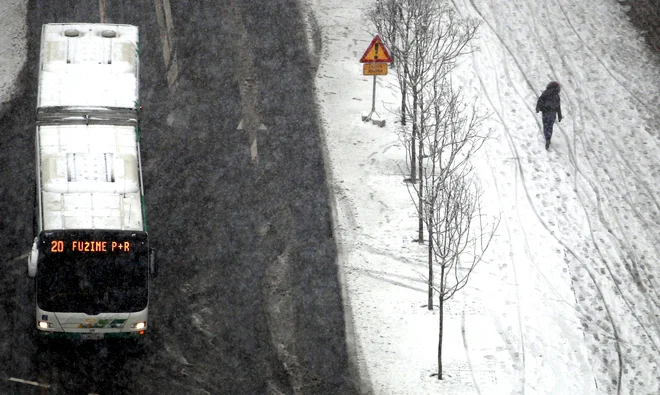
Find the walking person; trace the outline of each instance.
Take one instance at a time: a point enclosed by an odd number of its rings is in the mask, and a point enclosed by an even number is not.
[[[560,99],[559,93],[561,88],[559,82],[553,81],[547,85],[546,90],[542,93],[537,102],[536,108],[536,112],[542,112],[543,130],[546,142],[545,146],[546,150],[549,149],[551,139],[553,131],[553,125],[558,115],[558,121],[561,122],[562,118]]]

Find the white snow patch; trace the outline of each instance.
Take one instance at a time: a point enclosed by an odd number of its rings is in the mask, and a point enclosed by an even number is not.
[[[523,0],[455,0],[458,13],[483,20],[474,54],[466,57],[454,77],[469,97],[478,94],[481,108],[494,114],[486,124],[494,133],[475,160],[488,214],[501,216],[502,222],[485,260],[477,269],[469,285],[446,306],[443,382],[430,375],[436,372],[438,313],[426,310],[425,247],[412,242],[416,232],[415,212],[400,169],[405,169],[405,150],[395,135],[399,102],[394,73],[377,79],[376,110],[388,123],[384,129],[360,120],[371,108],[372,77],[363,76],[359,59],[371,40],[363,12],[370,2],[343,0],[328,2],[306,0],[317,16],[323,36],[323,51],[316,81],[336,202],[340,262],[353,320],[359,371],[377,394],[579,394],[658,393],[660,378],[658,278],[660,271],[653,258],[659,256],[660,226],[660,179],[658,131],[660,69],[616,2],[552,0],[536,5]],[[544,150],[540,116],[534,112],[536,98],[551,79],[561,81],[564,121],[556,126],[550,151]]]

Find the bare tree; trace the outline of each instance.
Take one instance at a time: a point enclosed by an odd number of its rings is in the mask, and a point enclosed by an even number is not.
[[[473,38],[477,31],[478,23],[473,19],[459,20],[449,2],[434,0],[380,0],[368,14],[371,21],[399,63],[397,77],[402,94],[400,137],[406,148],[410,183],[415,184],[418,180],[422,184],[425,155],[424,148],[424,135],[427,128],[425,120],[428,106],[424,99],[437,100],[426,90],[434,80],[446,78],[454,68],[457,60],[460,56],[469,53],[467,45]],[[424,228],[423,213],[421,209],[425,187],[421,185],[416,189],[418,204],[418,232],[416,241],[424,243]],[[406,125],[406,119],[411,119],[411,126]]]
[[[420,191],[413,185],[416,195],[413,200],[416,204],[417,211],[422,213],[421,217],[427,229],[428,241],[428,309],[433,310],[434,274],[434,241],[437,236],[434,232],[436,227],[434,211],[442,197],[442,188],[447,178],[461,176],[469,165],[469,161],[480,148],[488,137],[488,132],[482,132],[482,121],[488,115],[479,115],[474,104],[469,108],[462,98],[461,91],[454,89],[449,79],[445,77],[435,80],[429,85],[427,91],[430,98],[421,118],[425,128],[421,142],[425,150],[424,172],[419,184]]]
[[[429,214],[433,216],[433,231],[435,235],[432,239],[434,259],[440,270],[439,280],[435,288],[438,295],[439,311],[438,351],[437,355],[438,367],[438,379],[442,380],[443,376],[442,353],[443,337],[444,303],[449,300],[459,291],[467,285],[470,276],[488,248],[499,225],[499,218],[495,219],[489,224],[484,223],[480,203],[481,191],[474,185],[473,178],[469,176],[471,169],[465,168],[463,174],[453,174],[444,180],[440,186],[440,196],[435,207]]]
[[[425,12],[418,20],[419,31],[416,35],[415,50],[408,82],[412,91],[411,95],[412,103],[407,108],[412,108],[413,132],[412,140],[416,140],[418,145],[418,161],[417,166],[419,182],[418,195],[418,235],[417,239],[420,243],[424,242],[423,226],[424,222],[424,214],[422,209],[425,191],[423,170],[428,157],[433,155],[425,150],[425,141],[430,133],[434,133],[434,116],[430,115],[431,108],[447,103],[452,100],[440,97],[449,91],[445,89],[437,89],[438,85],[445,85],[451,73],[455,68],[457,59],[461,56],[470,52],[467,45],[475,36],[478,26],[477,20],[468,19],[464,20],[457,19],[452,6],[446,2],[431,0],[415,0],[421,1]],[[417,134],[415,128],[418,124]],[[429,147],[432,152],[434,147]]]
[[[470,107],[463,101],[461,91],[455,89],[447,78],[432,83],[433,96],[441,99],[433,103],[429,111],[432,115],[431,131],[425,135],[429,154],[425,175],[424,217],[428,235],[429,283],[428,301],[429,309],[433,309],[433,290],[437,293],[439,304],[438,379],[442,379],[442,351],[444,304],[466,285],[470,275],[487,250],[499,224],[499,219],[495,219],[488,225],[484,223],[480,204],[481,192],[473,181],[470,161],[486,140],[491,132],[482,132],[482,121],[488,115],[479,115],[474,103]],[[439,278],[434,281],[434,267],[439,268]]]
[[[380,35],[385,45],[389,50],[393,59],[392,66],[396,68],[396,75],[401,95],[401,108],[399,112],[400,117],[401,129],[406,130],[408,112],[406,109],[407,103],[409,64],[410,53],[413,43],[411,39],[414,35],[412,31],[414,25],[415,7],[407,7],[413,0],[377,0],[372,8],[368,9],[367,16],[376,33]],[[399,134],[407,150],[407,154],[412,158],[411,162],[414,169],[416,161],[415,142],[407,141],[408,135],[403,132]],[[416,170],[412,170],[410,180],[415,183]]]
[[[463,101],[461,91],[453,88],[450,77],[459,57],[470,52],[468,44],[475,37],[479,22],[472,19],[459,19],[450,3],[444,0],[378,0],[369,14],[369,18],[397,62],[397,79],[402,93],[401,116],[401,139],[406,147],[413,201],[418,213],[418,242],[424,243],[424,226],[426,226],[428,239],[428,308],[432,311],[434,291],[438,294],[440,321],[438,355],[438,377],[442,380],[442,336],[444,303],[467,284],[469,276],[486,251],[500,220],[494,220],[490,227],[483,223],[480,207],[481,193],[472,181],[469,161],[483,144],[488,135],[481,132],[481,124],[485,116],[479,115],[473,103],[470,109]],[[437,265],[440,271],[439,281],[434,279],[434,269]]]
[[[454,11],[448,3],[439,3],[433,0],[414,0],[418,6],[413,49],[407,76],[407,83],[411,90],[406,108],[411,110],[412,134],[405,139],[413,144],[411,152],[415,152],[415,142],[418,148],[417,162],[410,161],[412,175],[417,169],[419,185],[409,184],[416,194],[413,200],[416,206],[418,217],[417,242],[424,243],[424,225],[428,226],[428,207],[432,207],[437,198],[436,184],[460,167],[481,145],[484,141],[478,134],[482,119],[472,107],[470,118],[463,118],[462,114],[466,109],[460,98],[460,92],[455,92],[450,83],[451,72],[455,69],[457,60],[461,55],[469,53],[467,45],[476,33],[479,24],[474,20],[457,20]],[[433,309],[433,262],[429,244],[429,270],[428,287],[429,309]]]
[[[484,223],[480,205],[481,191],[473,182],[471,160],[490,135],[490,131],[483,131],[482,122],[489,114],[480,114],[474,101],[470,105],[464,101],[461,90],[453,86],[449,70],[456,68],[453,61],[446,63],[441,61],[435,64],[433,75],[437,77],[424,86],[422,93],[420,146],[423,150],[423,174],[420,178],[417,204],[427,230],[428,242],[428,309],[433,310],[433,292],[437,293],[439,305],[438,364],[438,378],[442,380],[442,351],[444,302],[450,299],[467,284],[470,275],[487,250],[499,224],[499,219],[495,218],[488,224]],[[439,268],[439,279],[434,279],[434,273]]]
[[[402,49],[405,53],[405,47],[397,46],[397,34],[399,34],[398,27],[403,20],[403,16],[401,6],[401,0],[377,0],[371,8],[367,9],[366,15],[375,31],[370,33],[376,33],[380,35],[382,40],[393,56],[393,61],[391,65],[394,67],[403,56]]]
[[[428,238],[428,309],[433,311],[433,294],[437,293],[439,308],[438,376],[442,380],[442,344],[444,309],[444,302],[450,299],[467,284],[469,277],[487,250],[499,224],[499,219],[494,219],[488,224],[484,223],[480,205],[481,191],[473,182],[471,160],[490,135],[490,131],[483,131],[482,122],[488,115],[480,115],[475,104],[469,105],[463,101],[461,90],[454,88],[450,80],[446,77],[433,81],[424,92],[430,97],[425,108],[423,120],[426,128],[423,138],[425,152],[424,175],[419,184],[424,190],[424,199],[417,208],[422,210]],[[439,277],[434,279],[434,272],[439,270]]]

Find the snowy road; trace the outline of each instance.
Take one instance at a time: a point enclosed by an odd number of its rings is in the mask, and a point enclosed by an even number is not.
[[[653,259],[658,255],[660,194],[656,186],[660,180],[658,161],[660,154],[657,125],[659,119],[657,85],[642,81],[660,81],[658,67],[649,67],[646,47],[622,17],[622,10],[614,4],[593,1],[578,5],[560,1],[548,1],[534,6],[524,1],[479,3],[474,0],[464,4],[461,10],[484,21],[483,38],[499,45],[481,45],[482,51],[473,54],[473,68],[480,81],[480,88],[500,123],[506,145],[500,145],[498,155],[489,154],[488,163],[493,167],[501,164],[503,156],[514,158],[517,181],[513,184],[516,206],[524,199],[534,213],[531,218],[518,218],[523,236],[532,228],[545,228],[544,244],[558,244],[557,255],[562,255],[571,277],[570,283],[575,295],[575,314],[580,320],[597,388],[605,393],[654,393],[660,391],[658,374],[660,330],[658,323],[658,269]],[[564,122],[559,124],[549,153],[542,151],[539,118],[533,111],[535,95],[549,79],[562,81]],[[549,269],[546,256],[531,256],[530,261],[542,273]],[[518,337],[522,348],[528,331],[522,330]],[[503,178],[494,176],[494,182],[500,183]]]
[[[315,102],[311,66],[299,11],[294,0],[271,2],[159,1],[149,2],[111,1],[27,2],[27,29],[23,17],[13,26],[18,33],[27,31],[26,41],[13,44],[26,47],[16,56],[27,55],[27,61],[18,78],[14,97],[7,97],[10,109],[0,117],[0,258],[0,393],[22,394],[40,390],[25,381],[49,384],[48,394],[92,393],[231,394],[290,393],[303,390],[319,394],[354,394],[348,371],[341,300]],[[157,249],[160,269],[150,299],[149,333],[144,354],[127,353],[128,348],[99,344],[38,349],[33,337],[34,313],[33,283],[26,276],[25,256],[33,236],[34,196],[34,127],[40,35],[43,22],[97,21],[134,24],[140,28],[141,144],[147,218],[151,246]],[[256,106],[269,133],[259,136],[259,163],[252,163],[247,134],[236,129],[243,115],[241,90],[249,77],[257,88]],[[244,57],[254,57],[254,75],[245,75]]]

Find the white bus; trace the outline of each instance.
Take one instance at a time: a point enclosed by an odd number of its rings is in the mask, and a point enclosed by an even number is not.
[[[139,104],[139,47],[138,28],[130,25],[104,24],[47,24],[42,27],[36,119],[36,235],[28,261],[28,276],[35,278],[36,330],[40,337],[61,337],[77,339],[100,339],[118,337],[138,338],[148,330],[148,312],[151,278],[156,275],[155,253],[148,245],[140,155]]]

